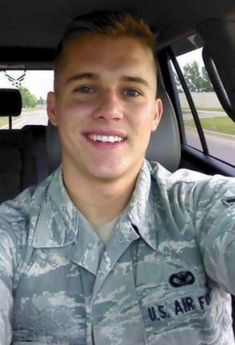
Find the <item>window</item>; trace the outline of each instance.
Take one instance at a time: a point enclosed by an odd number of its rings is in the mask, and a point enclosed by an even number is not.
[[[223,109],[219,101],[211,83],[205,67],[202,56],[202,48],[197,48],[187,53],[177,56],[177,61],[183,74],[187,87],[190,92],[192,99],[196,109],[196,116],[198,116],[207,146],[209,155],[235,166],[235,155],[231,153],[235,151],[235,124],[229,117]],[[199,140],[198,131],[196,127],[195,121],[192,115],[192,111],[184,92],[178,76],[173,69],[175,78],[182,111],[185,128],[186,138],[186,143],[191,146],[202,151],[204,151]]]
[[[12,70],[7,71],[0,71],[0,88],[18,88],[21,93],[23,104],[21,115],[17,117],[12,117],[12,129],[18,129],[22,128],[27,125],[47,125],[48,120],[47,116],[46,107],[46,100],[48,91],[53,90],[53,71],[36,71]],[[0,130],[9,129],[9,117],[0,117]]]
[[[172,63],[171,65],[174,73],[173,73],[175,80],[178,92],[180,104],[182,112],[183,121],[185,129],[185,134],[186,144],[193,147],[198,149],[201,151],[203,150],[202,147],[200,139],[192,112],[189,106],[185,93],[181,84],[178,77],[174,67]]]

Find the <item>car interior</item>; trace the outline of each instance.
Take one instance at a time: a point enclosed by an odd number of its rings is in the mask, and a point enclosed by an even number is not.
[[[46,1],[16,0],[6,0],[1,2],[0,20],[1,24],[0,37],[0,71],[4,72],[8,71],[53,70],[54,51],[67,25],[76,15],[99,9],[116,10],[129,13],[144,19],[157,34],[157,42],[156,53],[159,59],[160,69],[158,96],[163,99],[164,111],[162,120],[157,130],[152,135],[146,155],[147,160],[157,161],[171,171],[181,168],[188,168],[210,174],[222,174],[228,176],[235,176],[235,169],[233,145],[235,138],[234,133],[220,135],[219,139],[226,138],[226,145],[220,155],[216,156],[207,139],[214,135],[214,130],[204,128],[204,119],[207,109],[198,108],[194,98],[195,92],[191,90],[184,74],[186,70],[180,67],[179,59],[200,48],[204,68],[208,75],[213,88],[214,97],[218,99],[223,117],[230,121],[230,130],[235,128],[235,0],[222,0],[195,1],[181,0],[177,1],[167,0],[120,0],[89,0],[85,2],[72,0],[62,1],[50,0]],[[20,90],[15,88],[0,88],[0,117],[8,118],[7,128],[0,129],[0,202],[11,199],[28,187],[39,182],[49,175],[61,163],[61,155],[57,129],[51,124],[30,124],[17,129],[12,125],[15,119],[20,116],[23,106]],[[198,145],[193,145],[191,141],[194,136],[198,137]],[[188,106],[182,106],[182,97],[183,93]],[[214,112],[212,106],[208,113]],[[212,117],[210,124],[216,120]],[[189,112],[192,118],[188,120]],[[188,128],[193,122],[193,128]]]

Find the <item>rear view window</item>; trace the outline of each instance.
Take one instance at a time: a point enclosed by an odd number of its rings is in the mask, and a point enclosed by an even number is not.
[[[47,116],[46,107],[46,100],[48,91],[53,91],[53,71],[37,71],[11,70],[6,71],[0,71],[0,88],[18,88],[21,93],[23,104],[21,115],[17,117],[12,117],[12,129],[20,129],[27,125],[47,125],[48,120]],[[9,117],[0,117],[0,130],[9,129]]]

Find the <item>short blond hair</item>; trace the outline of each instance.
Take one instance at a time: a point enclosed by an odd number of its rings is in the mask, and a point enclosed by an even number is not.
[[[55,83],[60,69],[61,63],[63,60],[63,55],[65,47],[69,42],[82,36],[88,33],[98,33],[117,38],[124,36],[132,37],[142,42],[145,46],[149,48],[153,55],[157,74],[159,66],[156,54],[156,35],[144,21],[131,15],[117,12],[101,11],[94,11],[75,17],[73,20],[67,27],[63,37],[56,50],[55,57]]]

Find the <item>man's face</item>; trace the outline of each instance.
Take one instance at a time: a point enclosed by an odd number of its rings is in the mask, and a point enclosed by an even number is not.
[[[66,44],[64,55],[64,60],[59,70],[56,84],[55,93],[48,93],[48,112],[51,122],[58,127],[62,146],[62,157],[64,169],[71,174],[75,171],[89,179],[106,180],[124,178],[137,173],[142,165],[151,132],[157,128],[162,112],[161,100],[156,100],[156,75],[153,56],[149,49],[136,39],[128,37],[114,38],[98,34],[90,34]]]

